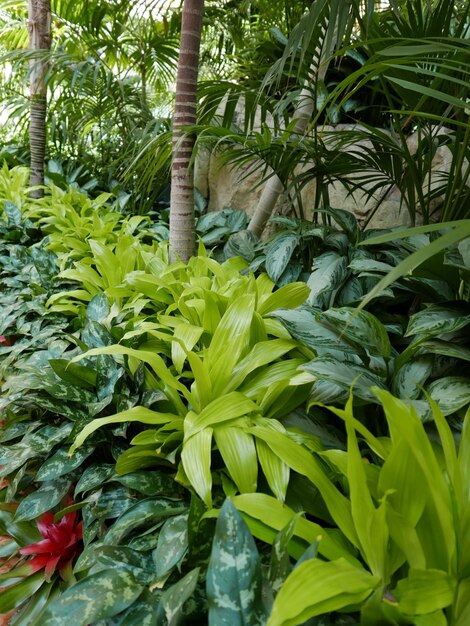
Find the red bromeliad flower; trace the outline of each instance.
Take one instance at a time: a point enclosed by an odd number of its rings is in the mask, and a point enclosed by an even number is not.
[[[14,342],[13,338],[8,338],[2,335],[0,337],[0,347],[5,346],[11,346],[15,343]]]
[[[57,570],[62,573],[81,550],[82,530],[82,522],[77,523],[77,511],[65,514],[57,523],[53,522],[54,515],[50,512],[42,514],[41,521],[37,523],[38,529],[44,540],[21,548],[19,552],[23,555],[36,555],[28,563],[31,574],[44,568],[46,579],[50,579],[53,573]]]

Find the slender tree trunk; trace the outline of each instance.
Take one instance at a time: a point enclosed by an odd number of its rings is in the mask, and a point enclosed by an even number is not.
[[[271,216],[277,202],[284,190],[284,185],[278,176],[274,173],[267,181],[260,198],[257,206],[248,226],[248,230],[260,237],[267,223]],[[296,123],[293,129],[293,134],[304,134],[312,118],[315,106],[312,90],[305,86],[300,93],[298,104],[293,116]],[[331,49],[327,54],[323,49],[323,44],[326,34],[326,26],[322,30],[322,41],[317,49],[311,66],[313,70],[311,76],[311,81],[323,81],[329,65],[321,62],[331,53]]]
[[[45,74],[47,70],[47,62],[42,59],[36,58],[31,61],[30,90],[30,99],[31,103],[30,114],[30,145],[31,163],[30,186],[44,185],[44,167],[46,144],[46,95],[47,89],[45,81]],[[50,50],[51,44],[51,11],[50,0],[29,0],[28,30],[29,34],[29,46],[32,51]],[[44,191],[41,189],[31,192],[32,197],[42,197]]]
[[[175,109],[173,121],[173,155],[171,177],[170,216],[170,256],[172,260],[180,259],[186,261],[194,254],[195,246],[194,185],[193,172],[190,163],[195,137],[183,133],[182,128],[196,124],[196,96],[199,54],[204,6],[204,0],[184,0],[181,35],[176,87]]]

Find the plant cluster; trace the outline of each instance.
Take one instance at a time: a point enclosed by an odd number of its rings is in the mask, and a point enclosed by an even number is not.
[[[377,243],[342,212],[328,214],[336,223],[311,224],[283,219],[270,241],[257,243],[242,231],[247,222],[228,212],[199,217],[199,227],[208,244],[218,244],[217,261],[202,246],[189,263],[169,263],[165,242],[156,243],[162,230],[141,219],[120,216],[105,197],[93,200],[75,190],[62,191],[53,185],[42,200],[27,197],[25,171],[3,169],[1,204],[1,282],[6,305],[0,318],[0,364],[2,395],[0,531],[8,539],[0,546],[7,572],[1,575],[0,612],[17,609],[11,624],[59,625],[73,618],[75,624],[117,625],[198,623],[301,624],[430,624],[464,626],[468,618],[465,600],[469,580],[464,547],[468,517],[468,348],[465,332],[470,316],[462,285],[467,284],[466,239],[447,252],[446,277],[432,264],[394,283],[359,313],[353,307],[413,250],[434,240],[430,234]],[[312,272],[309,247],[315,247]]]

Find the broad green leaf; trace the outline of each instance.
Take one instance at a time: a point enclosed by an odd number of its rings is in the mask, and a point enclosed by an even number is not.
[[[256,439],[256,448],[259,462],[271,490],[276,497],[282,502],[284,502],[289,482],[290,474],[289,466],[278,457],[263,440]]]
[[[170,516],[178,515],[184,513],[188,508],[181,503],[161,498],[148,498],[137,502],[136,504],[129,508],[115,521],[102,540],[105,545],[117,545],[135,529],[141,526],[152,526],[165,519]]]
[[[399,602],[399,607],[403,614],[411,615],[432,613],[440,609],[446,608],[453,602],[456,585],[456,580],[451,577],[448,573],[440,570],[432,569],[421,570],[411,569],[407,578],[400,580],[393,592]]]
[[[185,602],[190,599],[194,592],[198,581],[199,573],[199,568],[195,568],[168,589],[163,592],[161,600],[168,626],[177,626],[180,622],[180,616]]]
[[[394,394],[401,398],[408,399],[417,399],[421,394],[421,388],[432,373],[433,363],[432,355],[424,355],[416,357],[399,368],[392,380],[392,390]]]
[[[188,514],[183,514],[168,519],[164,524],[159,534],[157,546],[153,553],[153,557],[155,568],[157,578],[162,579],[181,561],[188,548]]]
[[[114,415],[96,419],[87,424],[76,437],[68,453],[72,455],[78,447],[80,447],[89,436],[98,429],[106,425],[136,421],[141,423],[157,425],[158,424],[165,424],[179,419],[177,415],[170,413],[161,413],[142,407],[138,406]]]
[[[445,376],[434,381],[428,385],[426,389],[430,396],[437,404],[444,415],[448,415],[466,406],[470,403],[470,378],[455,376]]]
[[[314,261],[313,270],[308,280],[307,284],[311,291],[308,302],[314,305],[319,301],[319,297],[323,294],[327,294],[340,287],[348,274],[347,263],[347,258],[334,252],[327,252],[318,256]]]
[[[232,392],[215,399],[198,414],[188,414],[185,420],[185,439],[194,435],[209,426],[216,426],[254,412],[259,412],[258,406],[244,395],[238,392]]]
[[[433,305],[411,316],[406,333],[406,336],[421,334],[428,336],[433,336],[453,332],[462,328],[470,323],[470,307],[465,303],[460,303],[456,302],[445,306]]]
[[[355,308],[344,307],[337,309],[330,309],[321,315],[329,320],[333,325],[339,329],[340,333],[359,345],[365,348],[373,356],[389,357],[391,353],[391,345],[386,330],[383,325],[375,316],[368,312],[364,311],[357,312]]]
[[[111,478],[114,474],[114,465],[110,464],[102,464],[96,463],[86,468],[77,483],[75,489],[75,495],[94,489],[101,486]]]
[[[249,345],[250,329],[254,313],[254,298],[250,293],[239,297],[229,306],[220,321],[215,331],[206,355],[210,368],[215,393],[220,393],[229,381],[234,367]]]
[[[326,356],[321,356],[301,366],[302,370],[312,375],[314,379],[323,380],[327,380],[343,388],[348,390],[353,386],[354,395],[368,402],[377,402],[376,397],[370,388],[374,386],[385,389],[386,385],[383,379],[370,372],[368,368],[348,362],[340,362],[333,358]]]
[[[72,458],[68,454],[68,448],[61,448],[51,457],[47,459],[39,469],[34,480],[41,481],[46,481],[53,480],[69,473],[80,466],[93,452],[95,448],[94,446],[83,446]]]
[[[267,245],[265,250],[266,258],[265,263],[266,271],[270,278],[276,283],[287,267],[294,251],[297,247],[299,243],[299,235],[286,231],[279,234]]]
[[[418,267],[423,263],[434,256],[450,247],[457,242],[468,236],[470,223],[467,219],[459,222],[450,223],[452,230],[441,236],[436,239],[422,248],[418,249],[402,261],[382,279],[378,282],[370,292],[365,296],[358,308],[363,309],[373,299],[377,297],[381,292],[397,280],[412,273]],[[418,229],[409,229],[401,233],[399,230],[388,235],[386,241],[397,239],[401,237],[411,236]],[[438,230],[448,225],[440,224],[421,227],[421,232],[429,232],[432,230]],[[376,237],[363,242],[363,245],[373,245],[383,242],[384,238]]]
[[[119,546],[97,545],[95,543],[90,546],[94,563],[98,563],[100,569],[104,569],[113,568],[125,571],[131,574],[137,583],[149,585],[155,582],[156,578],[154,565],[150,555],[147,553],[142,553],[127,547]],[[82,564],[81,570],[84,569]]]
[[[385,507],[383,502],[376,509],[367,478],[364,463],[360,451],[354,424],[354,417],[352,411],[352,397],[351,395],[345,409],[347,437],[347,471],[352,515],[364,558],[371,572],[383,580],[387,579],[388,572],[386,567],[387,553],[389,546],[389,534],[385,517]]]
[[[40,571],[15,584],[1,590],[0,597],[0,613],[6,613],[17,607],[34,595],[37,591],[45,582],[44,573]]]
[[[260,625],[264,623],[265,613],[262,597],[262,582],[260,558],[254,541],[244,521],[231,501],[227,498],[218,517],[206,582],[207,595],[209,607],[209,626],[229,626]]]
[[[316,559],[305,561],[290,574],[276,598],[266,626],[294,626],[302,624],[309,618],[345,608],[349,605],[359,604],[367,598],[381,581],[364,570],[353,566],[342,558],[327,563]]]
[[[350,354],[356,354],[358,350],[356,346],[346,341],[345,337],[341,337],[341,330],[321,322],[321,318],[315,315],[314,311],[303,308],[292,310],[279,310],[275,312],[275,317],[279,319],[293,337],[315,350],[321,349],[328,350],[326,349],[338,350]]]
[[[297,513],[283,529],[277,535],[273,543],[269,565],[268,576],[271,586],[275,594],[279,591],[283,583],[292,570],[292,566],[290,560],[290,556],[288,552],[288,545],[292,538],[299,518],[302,513]]]
[[[188,438],[184,442],[181,454],[181,459],[184,470],[189,481],[197,493],[209,508],[211,507],[212,499],[211,492],[212,488],[211,463],[212,428],[207,427]]]
[[[294,308],[303,304],[309,295],[310,291],[305,283],[295,282],[284,286],[274,292],[264,297],[260,297],[257,308],[258,313],[263,316],[279,308]]]
[[[277,456],[296,472],[309,478],[319,490],[330,512],[338,526],[353,544],[357,546],[358,542],[357,536],[353,521],[349,502],[330,480],[319,463],[314,456],[302,446],[296,443],[287,436],[264,427],[250,428],[250,432],[265,442]]]
[[[56,374],[64,381],[86,389],[93,389],[96,383],[96,373],[94,369],[89,367],[73,363],[65,359],[50,359],[49,363]]]
[[[225,465],[231,477],[237,486],[240,493],[256,492],[257,484],[258,464],[256,450],[252,435],[248,434],[241,428],[226,426],[222,425],[214,428],[214,438]]]
[[[173,499],[182,494],[172,475],[165,472],[153,471],[146,470],[144,471],[138,471],[115,477],[114,480],[128,488],[148,496],[171,496]]]
[[[143,590],[143,586],[137,583],[129,573],[119,569],[108,569],[93,574],[81,580],[68,589],[49,605],[43,617],[42,626],[62,626],[67,623],[72,623],[76,626],[86,626],[117,614],[124,610],[136,600]]]
[[[16,511],[15,518],[16,521],[32,520],[49,511],[58,504],[67,493],[70,487],[71,482],[68,477],[61,477],[44,484],[38,489],[22,499]]]

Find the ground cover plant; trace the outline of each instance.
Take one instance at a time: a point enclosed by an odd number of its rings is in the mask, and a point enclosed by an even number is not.
[[[7,308],[2,310],[0,361],[2,375],[0,472],[7,481],[1,490],[0,530],[8,539],[0,553],[12,569],[1,577],[0,611],[18,609],[11,624],[60,624],[81,614],[81,624],[202,623],[300,624],[304,622],[342,624],[465,624],[466,565],[451,550],[465,538],[468,422],[467,342],[465,332],[469,317],[461,280],[466,281],[465,244],[448,251],[447,283],[432,265],[395,283],[359,314],[354,308],[361,296],[430,235],[361,248],[368,241],[340,211],[335,226],[289,223],[265,244],[256,244],[252,258],[235,257],[221,214],[216,217],[218,262],[202,247],[190,263],[169,263],[166,244],[152,241],[152,228],[136,231],[127,217],[111,218],[112,227],[97,235],[96,220],[106,221],[106,205],[52,187],[43,200],[32,201],[20,191],[2,201],[2,288]],[[314,238],[317,253],[313,266],[299,254],[300,273],[275,285],[300,247],[301,236]],[[83,239],[53,237],[65,224],[73,224],[82,211]],[[371,540],[360,499],[382,533]],[[362,284],[345,303],[338,296],[350,282]],[[429,479],[448,475],[459,505],[451,505],[448,483]],[[342,271],[328,272],[325,255],[334,255]],[[438,550],[431,536],[445,531],[446,539]],[[238,555],[227,570],[227,553]],[[416,480],[411,486],[403,480],[411,472]],[[295,235],[298,248],[287,245]]]

